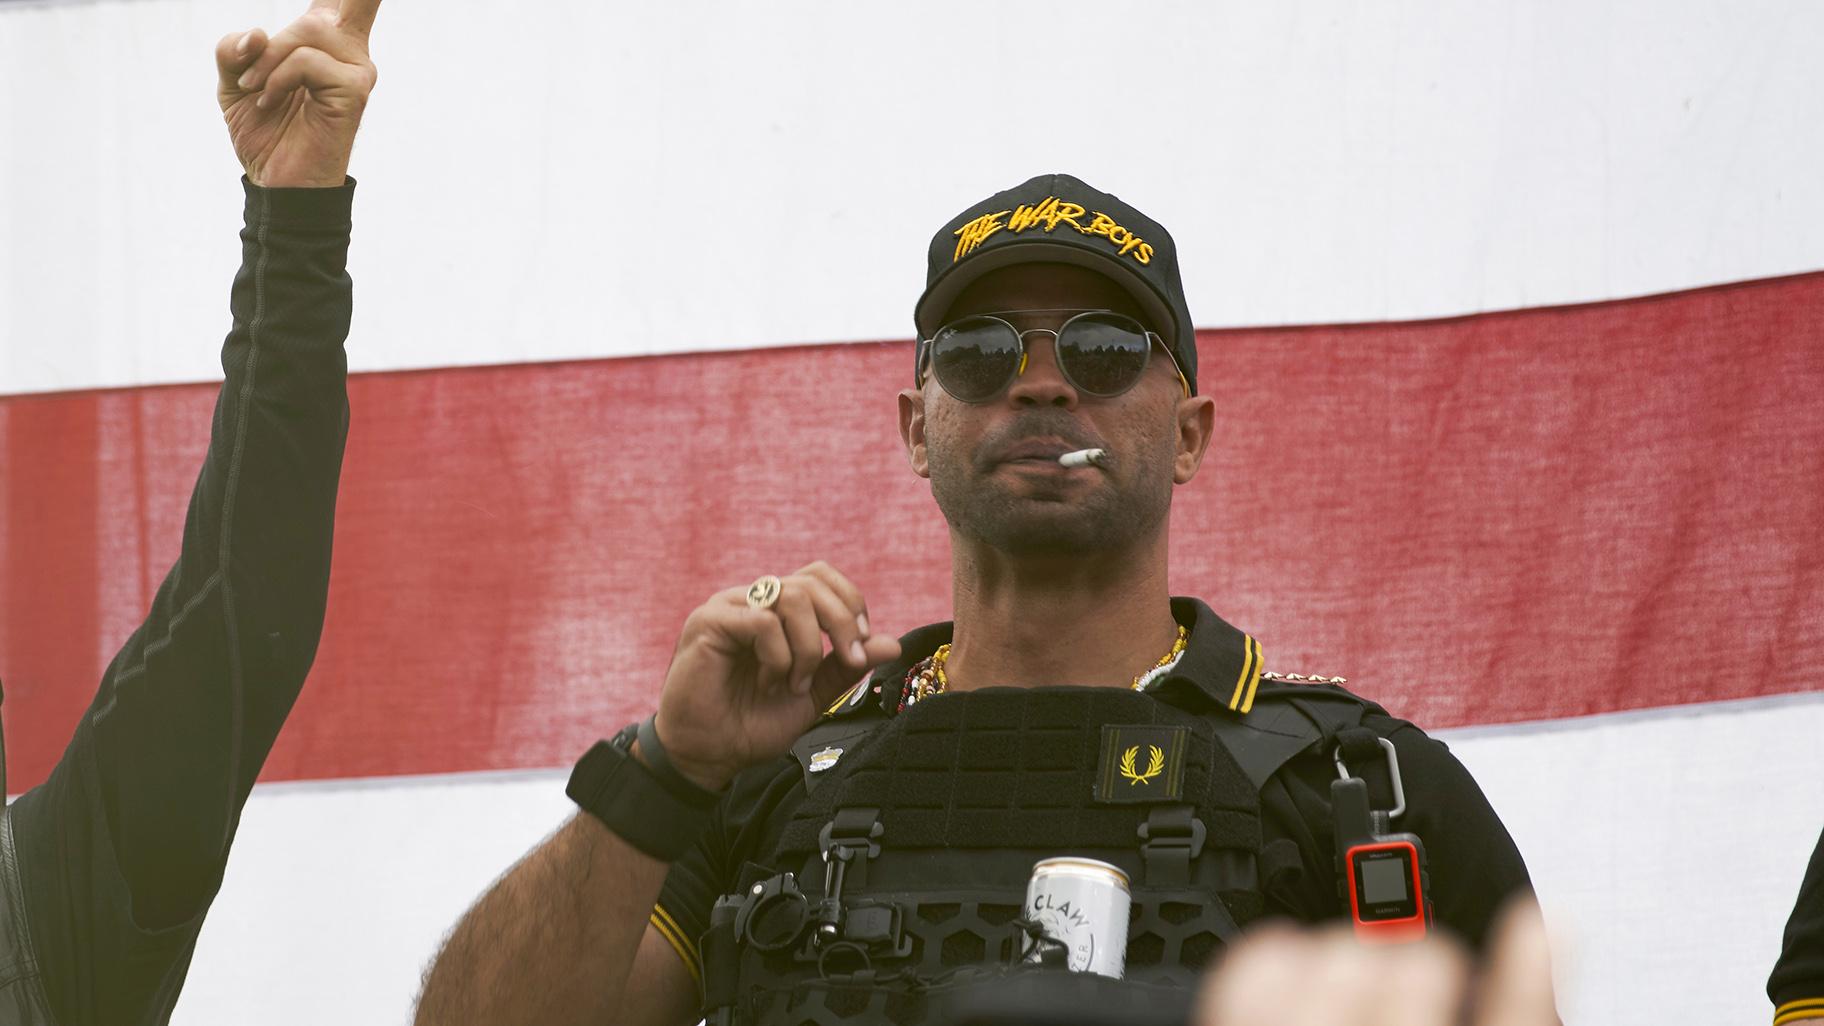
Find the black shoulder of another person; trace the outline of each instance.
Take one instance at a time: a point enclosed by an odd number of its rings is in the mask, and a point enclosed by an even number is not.
[[[1821,834],[1810,860],[1784,932],[1781,954],[1769,978],[1767,992],[1775,1007],[1774,1022],[1778,1026],[1824,1015],[1824,834]]]

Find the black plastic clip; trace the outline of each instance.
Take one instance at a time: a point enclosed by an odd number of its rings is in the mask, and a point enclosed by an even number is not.
[[[795,946],[811,916],[809,902],[792,873],[783,873],[752,885],[733,915],[731,935],[761,952],[783,951]]]
[[[1372,756],[1383,756],[1391,789],[1392,803],[1390,809],[1373,809],[1372,820],[1375,831],[1383,833],[1390,830],[1392,821],[1399,818],[1407,810],[1396,747],[1390,740],[1377,736],[1362,728],[1338,733],[1339,743],[1333,753],[1333,759],[1339,780],[1363,779],[1366,787],[1366,780],[1351,773],[1344,760],[1346,756],[1360,760],[1362,752]]]
[[[705,1020],[709,1026],[730,1026],[734,1021],[734,1007],[738,998],[739,941],[734,923],[741,910],[748,905],[747,892],[739,891],[719,898],[712,908],[709,927],[699,942],[703,971],[703,996]]]
[[[866,886],[866,862],[880,854],[878,839],[884,834],[884,825],[879,822],[879,808],[840,808],[820,832],[819,840],[825,867],[824,894],[815,914],[817,943],[836,938],[841,931],[843,918],[841,899],[845,885]]]
[[[1141,849],[1147,884],[1151,886],[1187,886],[1190,882],[1190,863],[1202,853],[1207,834],[1205,825],[1195,817],[1191,806],[1153,807],[1137,832],[1142,841]]]

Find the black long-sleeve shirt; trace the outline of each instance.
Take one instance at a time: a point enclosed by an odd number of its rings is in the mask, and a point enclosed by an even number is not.
[[[314,659],[325,614],[336,496],[348,421],[344,343],[351,319],[351,283],[345,268],[354,182],[332,189],[261,189],[246,181],[241,264],[229,297],[233,323],[222,350],[225,378],[215,409],[208,451],[188,507],[181,554],[154,597],[148,616],[113,659],[67,749],[47,780],[11,807],[26,909],[45,992],[59,1026],[166,1023],[184,979],[203,918],[217,891],[243,804]]]
[[[1775,1006],[1774,1026],[1812,1019],[1824,1022],[1824,834],[1821,834],[1810,860],[1794,906],[1785,929],[1781,956],[1770,976],[1767,991]]]

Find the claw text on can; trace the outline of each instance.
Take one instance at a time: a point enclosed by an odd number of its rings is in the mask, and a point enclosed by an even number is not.
[[[1119,868],[1107,863],[1081,857],[1056,857],[1037,862],[1029,883],[1024,908],[1025,918],[1038,923],[1045,936],[1065,946],[1070,971],[1091,972],[1119,979],[1123,976],[1129,920],[1130,897],[1128,876]]]

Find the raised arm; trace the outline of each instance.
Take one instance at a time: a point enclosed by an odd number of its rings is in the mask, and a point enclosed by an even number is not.
[[[317,7],[279,37],[237,32],[218,43],[219,101],[246,174],[242,261],[229,297],[233,323],[222,348],[224,380],[214,411],[207,454],[189,502],[179,558],[158,589],[145,619],[112,661],[64,756],[44,784],[22,797],[11,812],[29,919],[47,999],[59,1023],[163,1022],[175,1001],[203,917],[219,886],[243,804],[314,659],[325,614],[335,503],[348,419],[343,345],[351,317],[351,285],[345,268],[353,186],[345,174],[356,127],[374,78],[365,37],[377,0],[363,0],[346,11]],[[267,80],[237,85],[244,72],[271,67]],[[288,32],[322,49],[289,43]]]

